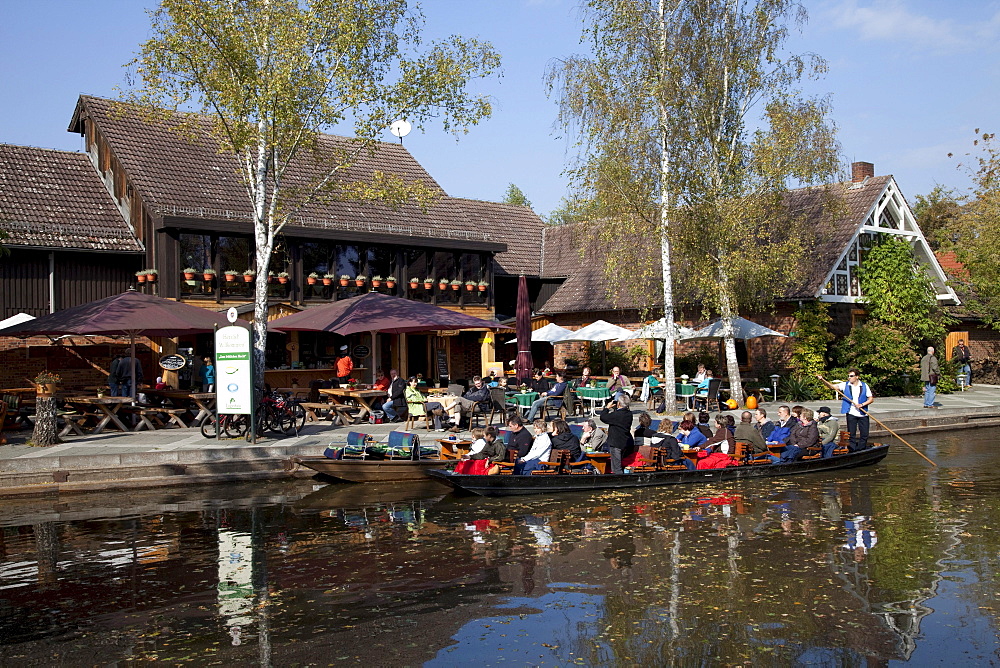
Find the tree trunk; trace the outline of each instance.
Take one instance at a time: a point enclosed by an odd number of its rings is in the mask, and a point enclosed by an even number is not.
[[[666,412],[673,413],[676,408],[675,361],[675,351],[676,331],[674,327],[675,318],[672,289],[671,247],[668,234],[669,214],[672,203],[672,194],[669,187],[670,181],[670,158],[668,140],[669,117],[666,109],[661,105],[659,112],[660,116],[659,148],[660,152],[660,212],[661,252],[664,316],[667,327],[667,334],[664,344],[664,369],[665,385],[663,394]],[[665,77],[667,28],[666,12],[663,0],[659,2],[660,57]]]
[[[738,360],[736,352],[733,321],[737,314],[733,312],[729,298],[728,277],[724,269],[720,269],[720,283],[719,287],[721,300],[721,315],[723,319],[723,337],[731,397],[737,402],[738,406],[743,405],[743,393]]]
[[[38,395],[36,399],[36,413],[34,430],[31,441],[34,446],[49,446],[61,443],[58,435],[56,401],[55,397]]]

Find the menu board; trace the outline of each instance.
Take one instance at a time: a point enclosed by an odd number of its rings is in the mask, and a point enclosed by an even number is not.
[[[437,371],[438,378],[448,378],[448,363],[446,350],[442,349],[436,349]]]

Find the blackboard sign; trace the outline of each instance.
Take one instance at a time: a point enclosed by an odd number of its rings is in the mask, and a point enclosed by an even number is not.
[[[368,358],[371,352],[369,347],[365,345],[356,345],[352,351],[352,357],[359,359],[363,359]]]
[[[436,349],[437,359],[437,374],[439,378],[448,378],[448,367],[446,350],[442,349]]]
[[[160,367],[165,370],[174,371],[184,368],[186,364],[186,360],[184,356],[176,354],[169,354],[161,357],[158,362]]]

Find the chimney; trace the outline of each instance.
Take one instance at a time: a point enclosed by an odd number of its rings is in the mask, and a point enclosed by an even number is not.
[[[856,183],[860,183],[868,178],[875,177],[874,164],[867,162],[853,162],[851,166],[852,170],[852,182]]]

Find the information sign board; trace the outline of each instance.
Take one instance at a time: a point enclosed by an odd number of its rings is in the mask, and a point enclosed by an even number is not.
[[[222,414],[251,414],[253,399],[253,389],[251,371],[252,354],[249,329],[238,326],[229,326],[218,329],[215,335],[217,402],[217,411]]]

